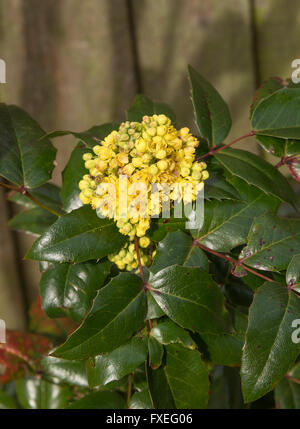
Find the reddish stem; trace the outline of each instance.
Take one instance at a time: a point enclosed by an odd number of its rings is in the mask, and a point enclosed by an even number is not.
[[[238,265],[249,272],[250,272],[255,275],[262,278],[267,281],[272,282],[274,282],[274,280],[257,272],[246,266],[239,261],[233,258],[227,256],[221,253],[214,251],[210,249],[198,242],[198,240],[194,240],[193,244],[205,251],[228,261],[229,262],[233,263],[234,265]]]
[[[252,131],[242,136],[235,139],[229,143],[221,147],[213,148],[207,153],[195,159],[195,161],[197,161],[201,159],[203,159],[216,153],[220,151],[229,147],[235,143],[239,141],[252,136],[256,134],[256,133],[253,129]]]

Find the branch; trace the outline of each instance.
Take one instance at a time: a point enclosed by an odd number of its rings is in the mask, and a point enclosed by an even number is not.
[[[252,131],[242,136],[235,139],[229,143],[221,147],[213,148],[207,153],[195,159],[195,161],[201,160],[218,152],[229,147],[235,143],[239,141],[252,136],[256,134],[256,133],[253,129]]]
[[[128,383],[128,388],[127,393],[126,404],[127,408],[129,408],[129,404],[130,402],[132,389],[133,377],[133,373],[131,373],[129,374]]]
[[[249,272],[269,282],[274,282],[274,280],[257,272],[254,270],[246,266],[239,261],[233,258],[227,256],[221,253],[214,251],[199,243],[198,240],[194,240],[193,244],[205,251],[228,261],[229,262],[235,264],[233,265],[238,265]]]
[[[0,182],[0,186],[4,188],[9,189],[16,192],[20,193],[25,196],[31,200],[36,204],[47,211],[54,215],[58,217],[60,217],[60,213],[57,212],[36,199],[36,198],[31,195],[25,187],[16,187],[11,185],[5,184],[7,183]]]

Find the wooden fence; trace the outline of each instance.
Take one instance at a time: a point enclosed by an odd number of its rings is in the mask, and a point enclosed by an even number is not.
[[[234,123],[230,136],[238,136],[249,130],[248,109],[254,89],[262,79],[275,75],[290,76],[292,59],[299,57],[300,25],[300,1],[294,0],[0,0],[0,55],[7,63],[7,83],[0,85],[2,101],[21,105],[31,113],[47,131],[59,129],[83,130],[106,121],[121,121],[124,117],[124,111],[137,92],[142,92],[156,100],[170,103],[176,112],[179,123],[193,127],[193,118],[186,73],[187,63],[191,64],[217,87],[229,104]],[[29,237],[14,233],[4,226],[13,209],[0,193],[0,317],[12,328],[24,328],[26,324],[26,308],[37,294],[39,278],[37,264],[21,259],[33,239]],[[59,147],[58,164],[54,174],[54,181],[59,184],[61,171],[74,145],[73,138],[64,138],[54,143]],[[253,143],[243,143],[253,148]]]

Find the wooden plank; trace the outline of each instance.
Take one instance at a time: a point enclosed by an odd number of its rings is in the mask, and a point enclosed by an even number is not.
[[[150,1],[133,0],[137,30],[137,36],[144,89],[147,95],[156,99],[167,102],[173,107],[181,124],[187,124],[194,129],[192,107],[189,97],[189,90],[186,70],[188,63],[192,65],[216,87],[229,104],[233,119],[232,131],[229,137],[233,138],[241,135],[249,130],[249,108],[253,93],[254,86],[251,47],[251,39],[248,0],[229,0],[225,1],[211,0],[200,1],[194,0],[162,0]]]

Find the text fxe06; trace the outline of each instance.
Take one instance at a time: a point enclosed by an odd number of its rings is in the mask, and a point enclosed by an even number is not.
[[[0,343],[6,343],[6,325],[4,320],[0,319]]]
[[[156,413],[148,412],[144,411],[141,415],[137,414],[133,414],[127,415],[115,413],[111,414],[106,417],[106,424],[124,424],[131,425],[135,427],[142,425],[146,422],[152,424],[193,424],[193,417],[191,413],[170,413],[166,412],[162,413]],[[138,414],[138,410],[133,410],[137,411]]]
[[[162,184],[152,183],[149,189],[144,181],[139,181],[132,184],[128,187],[128,180],[126,175],[119,175],[118,184],[106,183],[100,183],[97,188],[96,195],[100,198],[96,210],[98,217],[103,218],[107,217],[112,218],[118,217],[119,219],[136,218],[157,218],[161,216],[165,220],[172,216],[175,218],[181,218],[186,217],[185,228],[191,230],[196,229],[200,230],[204,222],[204,184],[202,183],[195,185],[191,183],[177,183],[170,185],[166,183]]]
[[[292,333],[292,334],[291,338],[293,343],[297,344],[300,343],[300,319],[296,319],[292,321],[292,328],[296,328]]]

